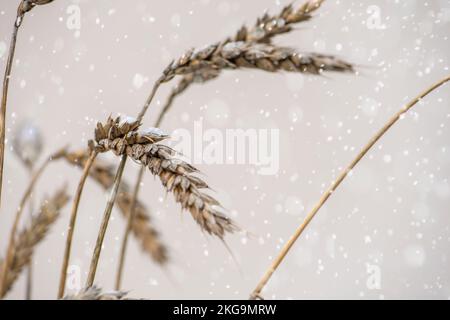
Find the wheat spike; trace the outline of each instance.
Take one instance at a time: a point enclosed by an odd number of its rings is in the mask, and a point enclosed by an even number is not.
[[[274,15],[264,14],[262,17],[258,18],[254,26],[250,28],[245,26],[241,27],[234,37],[233,41],[259,42],[263,42],[267,43],[271,41],[271,38],[279,34],[287,33],[292,30],[294,24],[309,20],[312,16],[311,13],[319,8],[323,2],[323,0],[308,0],[297,9],[294,9],[292,4],[283,7],[279,14]]]
[[[146,207],[141,201],[137,201],[135,216],[132,223],[132,231],[136,238],[140,243],[142,249],[151,256],[153,260],[160,264],[164,264],[168,262],[168,252],[166,247],[159,238],[159,233],[152,224],[150,216]],[[115,166],[100,160],[97,157],[89,173],[90,177],[99,184],[107,191],[113,184],[115,172]],[[120,190],[116,202],[123,216],[127,218],[130,211],[132,196],[128,185],[125,181],[121,181]],[[84,166],[90,154],[86,149],[73,152],[68,152],[64,155],[64,159],[70,164],[82,169]]]
[[[218,201],[200,190],[207,189],[208,185],[194,174],[199,171],[191,165],[174,157],[176,152],[167,146],[154,143],[168,137],[156,129],[145,131],[136,131],[138,127],[131,124],[123,124],[119,118],[109,118],[105,124],[98,123],[95,136],[96,140],[95,151],[100,152],[112,151],[117,155],[125,155],[144,166],[148,167],[152,174],[159,177],[165,188],[174,195],[176,201],[181,204],[182,208],[188,210],[196,222],[200,225],[201,229],[222,239],[227,232],[232,233],[239,230],[236,224],[219,210],[220,205]]]
[[[30,261],[36,246],[44,239],[47,234],[49,229],[59,216],[60,215],[60,211],[69,200],[65,187],[56,192],[54,196],[44,201],[41,206],[39,213],[33,217],[30,225],[26,227],[19,233],[17,238],[14,242],[12,262],[10,263],[5,284],[5,294],[10,290],[24,268]],[[1,265],[3,269],[4,264],[2,260]]]
[[[178,84],[171,92],[165,104],[159,114],[156,126],[160,125],[164,116],[170,109],[175,98],[181,94],[191,85],[195,82],[202,83],[217,78],[223,69],[236,69],[244,67],[250,67],[268,71],[276,71],[281,70],[320,75],[323,71],[353,72],[352,65],[333,56],[310,53],[296,53],[296,57],[301,57],[302,61],[292,65],[291,61],[282,62],[286,67],[277,67],[280,61],[267,58],[257,64],[249,64],[241,56],[240,63],[228,61],[221,56],[223,48],[242,47],[246,45],[248,50],[253,50],[249,47],[254,46],[254,51],[290,52],[295,50],[288,48],[280,48],[271,43],[272,37],[291,31],[294,24],[309,20],[312,12],[319,8],[324,0],[309,0],[295,10],[292,4],[287,5],[276,15],[266,14],[257,20],[254,26],[250,28],[245,26],[241,27],[235,36],[196,52],[190,50],[177,61],[169,66],[166,70],[166,82],[176,75],[183,75]],[[266,43],[266,47],[257,45]],[[214,59],[217,63],[210,61]]]
[[[281,47],[270,44],[258,43],[250,43],[242,41],[232,42],[214,44],[197,51],[190,50],[184,54],[181,58],[169,65],[165,70],[166,82],[177,75],[183,75],[197,72],[204,69],[222,70],[227,69],[254,68],[270,72],[283,71],[297,72],[313,74],[320,74],[324,71],[353,72],[353,66],[348,63],[333,56],[313,53],[301,53],[292,48],[286,47]]]
[[[126,298],[127,292],[120,291],[102,292],[102,290],[96,286],[85,288],[81,290],[75,294],[64,297],[63,300],[129,300],[129,298]]]

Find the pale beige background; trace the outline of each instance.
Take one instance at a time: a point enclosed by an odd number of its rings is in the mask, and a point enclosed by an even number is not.
[[[193,129],[192,122],[203,117],[205,128],[280,128],[280,170],[277,176],[258,176],[251,165],[199,165],[217,196],[240,224],[256,235],[252,240],[240,235],[228,236],[227,240],[240,264],[241,273],[220,242],[203,235],[187,213],[181,213],[168,194],[167,199],[158,181],[147,175],[141,194],[170,249],[171,263],[165,271],[142,254],[133,240],[130,244],[124,286],[134,297],[161,298],[247,298],[272,258],[342,167],[381,125],[412,96],[449,73],[450,48],[449,41],[450,2],[446,0],[383,1],[327,1],[313,20],[299,26],[297,31],[276,39],[277,43],[294,46],[302,50],[334,53],[362,66],[360,76],[329,74],[325,77],[306,77],[296,74],[271,74],[255,71],[230,72],[203,86],[195,86],[176,102],[176,110],[168,116],[162,127],[167,133],[177,128]],[[390,131],[333,196],[298,242],[270,283],[265,298],[387,298],[450,298],[450,180],[450,88],[446,86],[428,97]],[[152,82],[170,60],[191,47],[216,42],[233,33],[244,22],[251,23],[266,9],[275,12],[288,1],[188,0],[151,1],[147,0],[56,1],[51,5],[36,9],[26,17],[18,42],[7,115],[8,140],[23,119],[32,118],[43,130],[46,154],[69,142],[75,149],[84,146],[93,133],[94,123],[112,113],[136,114],[146,97]],[[68,213],[68,207],[35,256],[35,298],[55,298]],[[94,183],[88,183],[80,209],[72,262],[82,268],[84,279],[107,195]],[[9,148],[6,153],[5,180],[0,217],[0,248],[3,253],[13,214],[29,177]],[[98,285],[111,290],[124,226],[124,220],[115,211],[107,235],[97,279]],[[58,163],[51,168],[39,185],[36,201],[67,181],[73,193],[80,171]],[[0,69],[4,70],[11,29],[18,0],[0,0]],[[67,7],[76,3],[81,10],[81,30],[78,38],[66,27]],[[372,291],[367,287],[367,263],[381,269],[381,289]],[[173,83],[160,90],[146,120],[150,125]],[[380,9],[382,29],[371,29],[369,9],[374,4]],[[23,298],[24,282],[22,277],[8,298]],[[136,165],[128,165],[125,176],[132,182],[137,174]],[[140,76],[147,80],[139,87]]]

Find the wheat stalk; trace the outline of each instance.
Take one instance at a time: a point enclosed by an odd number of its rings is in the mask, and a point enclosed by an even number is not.
[[[69,263],[73,237],[76,221],[78,209],[84,185],[98,152],[92,151],[89,156],[84,167],[83,172],[76,191],[74,198],[70,217],[68,230],[64,252],[62,265],[60,275],[60,279],[58,293],[58,299],[62,298],[64,294],[65,287],[67,274],[67,270]]]
[[[6,116],[7,101],[8,99],[9,84],[15,52],[18,34],[19,29],[23,21],[24,15],[37,5],[43,5],[51,2],[54,0],[22,0],[18,6],[17,15],[14,24],[11,38],[9,51],[6,66],[3,83],[0,117],[0,207],[1,205],[1,199],[3,175],[4,160],[5,140]]]
[[[63,300],[130,300],[126,298],[127,292],[117,291],[108,292],[104,292],[99,288],[95,286],[90,286],[92,287],[85,288],[81,290],[77,293],[73,295],[69,295],[63,298]]]
[[[261,292],[273,274],[284,259],[289,251],[308,225],[320,209],[326,202],[330,196],[334,193],[341,183],[367,153],[376,143],[402,116],[404,114],[429,94],[450,80],[450,76],[448,76],[434,84],[416,97],[403,107],[393,116],[387,122],[369,141],[346,168],[342,171],[338,177],[324,193],[315,206],[308,214],[305,219],[286,243],[259,282],[249,298],[253,299],[262,299]]]
[[[241,27],[234,37],[228,39],[216,45],[217,47],[230,46],[234,46],[238,43],[244,42],[249,45],[264,44],[268,44],[272,46],[271,41],[274,36],[288,32],[292,30],[294,24],[311,19],[311,13],[319,8],[324,0],[309,0],[296,9],[290,4],[282,8],[281,12],[275,15],[270,15],[266,14],[257,20],[254,26],[250,28],[245,26]],[[193,72],[188,71],[184,74],[179,82],[170,93],[163,107],[158,116],[158,123],[160,123],[165,115],[170,109],[175,98],[184,92],[188,87],[194,83],[204,83],[219,76],[222,68],[210,67],[204,62],[196,61],[194,63],[198,64],[200,69]],[[317,64],[314,64],[319,59],[313,59],[312,66],[304,66],[299,70],[287,70],[300,72],[317,74],[323,71],[332,71],[326,68],[317,68]],[[353,67],[348,63],[342,61],[332,56],[324,56],[329,60],[335,60],[346,65],[344,70],[335,69],[334,71],[353,71]],[[206,48],[208,50],[212,50],[214,45]],[[179,60],[184,60],[186,54]],[[306,56],[315,54],[300,54]],[[191,55],[192,49],[187,55]],[[237,68],[235,65],[231,67]],[[159,127],[159,125],[154,126]]]
[[[12,228],[11,229],[7,248],[7,252],[5,260],[3,264],[4,266],[2,271],[0,275],[0,297],[3,297],[5,292],[5,285],[9,268],[11,261],[13,253],[14,245],[16,234],[21,217],[26,203],[31,195],[35,185],[42,174],[49,164],[53,161],[61,158],[65,152],[65,147],[64,149],[59,150],[44,161],[44,162],[36,171],[34,175],[31,179],[29,184],[21,200],[16,212]]]
[[[17,279],[25,266],[27,266],[30,262],[36,247],[45,237],[48,233],[49,229],[57,219],[63,206],[68,202],[68,197],[65,187],[57,191],[54,196],[44,201],[41,206],[39,213],[32,219],[31,224],[23,229],[15,240],[12,248],[10,262],[7,266],[8,272],[2,270],[2,274],[6,274],[3,290],[1,297],[3,298],[12,287],[14,283]],[[4,261],[1,265],[3,270],[6,267]]]

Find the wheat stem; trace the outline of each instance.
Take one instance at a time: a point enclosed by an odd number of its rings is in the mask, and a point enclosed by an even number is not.
[[[4,76],[2,96],[0,116],[0,208],[1,206],[1,199],[2,189],[3,173],[4,159],[5,141],[6,119],[6,111],[8,94],[9,84],[11,74],[15,51],[17,39],[18,32],[21,24],[21,17],[17,16],[13,29],[8,57]]]
[[[62,265],[61,269],[59,286],[57,299],[61,299],[64,295],[65,285],[66,284],[67,270],[69,264],[73,237],[74,232],[76,223],[78,209],[81,197],[87,177],[98,153],[96,151],[92,151],[84,167],[82,175],[79,182],[73,202],[71,214],[69,224],[67,231],[67,235]]]
[[[25,292],[25,299],[27,300],[31,300],[32,296],[33,271],[33,266],[32,257],[31,255],[27,268],[27,274]],[[33,199],[30,199],[29,204],[29,216],[30,222],[32,225],[33,219],[33,212],[34,210]],[[32,165],[28,165],[30,166],[27,166],[28,172],[32,177],[33,175],[33,170]]]
[[[122,277],[125,259],[126,252],[129,236],[131,232],[133,220],[135,215],[137,200],[142,178],[145,171],[145,166],[141,166],[138,175],[135,187],[134,187],[130,209],[128,216],[127,223],[124,236],[122,241],[118,267],[116,277],[115,290],[119,291],[121,286]]]
[[[100,256],[101,249],[113,206],[116,198],[120,183],[121,179],[125,166],[127,158],[127,154],[124,154],[121,159],[114,181],[110,195],[104,213],[96,244],[93,255],[91,261],[86,287],[91,287],[95,279],[96,270],[98,265],[98,261]],[[162,76],[155,82],[152,89],[150,94],[140,112],[138,115],[137,121],[141,123],[164,77]]]
[[[303,222],[299,226],[291,237],[283,247],[276,258],[265,273],[252,293],[250,297],[252,299],[261,298],[261,292],[273,274],[286,256],[289,251],[299,237],[320,209],[341,183],[358,163],[376,143],[401,117],[405,113],[426,96],[433,91],[450,80],[450,76],[447,77],[437,82],[413,99],[396,113],[368,142],[349,165],[342,171],[338,177],[325,192],[312,210],[308,214]]]
[[[18,227],[23,211],[25,204],[32,194],[35,185],[41,175],[48,165],[52,160],[52,157],[47,159],[35,173],[32,178],[21,200],[16,212],[13,225],[10,233],[6,256],[0,279],[0,299],[4,296],[6,288],[6,283],[7,273],[13,257],[14,252],[14,244]]]

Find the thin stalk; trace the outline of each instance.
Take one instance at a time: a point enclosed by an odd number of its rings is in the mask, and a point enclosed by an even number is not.
[[[81,197],[87,177],[92,166],[98,153],[96,151],[92,151],[84,167],[83,172],[81,177],[74,197],[70,219],[68,228],[64,254],[63,259],[60,275],[60,279],[58,293],[57,299],[61,299],[64,295],[67,275],[67,269],[69,264],[73,237],[76,223],[78,209]]]
[[[283,247],[276,258],[265,273],[252,293],[250,297],[252,299],[256,299],[261,298],[261,292],[265,286],[286,256],[288,252],[311,221],[320,209],[352,170],[374,145],[401,117],[405,113],[426,96],[433,91],[450,80],[450,76],[447,77],[437,82],[413,99],[395,114],[369,141],[357,155],[351,163],[342,171],[338,177],[325,192],[313,209],[309,212],[304,221],[300,224],[291,237]]]
[[[104,238],[108,224],[115,201],[117,194],[127,159],[126,153],[124,154],[121,159],[114,181],[110,195],[105,209],[98,236],[96,244],[90,265],[90,268],[87,281],[86,283],[86,287],[91,287],[94,281],[99,258]],[[158,89],[164,78],[162,75],[154,84],[150,94],[140,112],[137,119],[141,123]]]
[[[89,272],[86,284],[86,289],[92,286],[94,281],[103,242],[111,214],[114,203],[117,195],[120,183],[121,178],[123,173],[126,162],[127,155],[125,153],[122,157],[120,164],[115,177],[113,187],[111,191],[110,196],[105,209],[97,240],[90,266]]]
[[[1,102],[0,121],[0,208],[1,206],[2,183],[3,179],[4,156],[5,144],[6,118],[6,113],[8,94],[9,84],[16,46],[18,32],[21,24],[22,18],[18,15],[14,24],[10,45],[9,51],[3,83],[2,98]]]
[[[47,159],[35,173],[32,178],[23,196],[17,209],[14,221],[12,228],[10,232],[9,241],[7,249],[7,253],[0,278],[0,298],[4,298],[3,297],[5,293],[5,288],[8,270],[12,260],[14,252],[14,244],[19,223],[22,216],[23,210],[27,201],[30,197],[36,183],[41,175],[48,165],[53,159],[52,157]]]
[[[27,267],[26,285],[25,290],[25,299],[27,300],[31,300],[32,296],[33,270],[33,266],[32,257],[30,257],[30,261]],[[29,215],[30,223],[32,222],[33,218],[34,207],[33,203],[33,199],[30,199],[29,204]],[[33,170],[32,165],[28,165],[30,166],[27,166],[28,172],[32,177],[33,175]]]
[[[131,232],[131,228],[135,214],[136,205],[138,197],[140,186],[146,169],[145,166],[141,166],[138,175],[136,183],[134,189],[130,211],[127,222],[127,226],[126,228],[121,247],[121,252],[120,252],[118,268],[116,276],[116,282],[115,289],[120,290],[121,283],[123,270],[125,261],[126,249],[128,242],[129,235]],[[165,112],[161,112],[158,117],[157,121],[155,123],[154,127],[158,127],[162,121],[164,116]],[[171,104],[166,104],[167,111]]]
[[[127,219],[127,223],[124,236],[122,241],[118,267],[116,277],[115,290],[119,291],[121,287],[121,284],[126,252],[129,236],[131,232],[133,219],[134,219],[137,200],[142,178],[145,171],[145,166],[141,166],[136,183],[134,187],[130,209]]]

